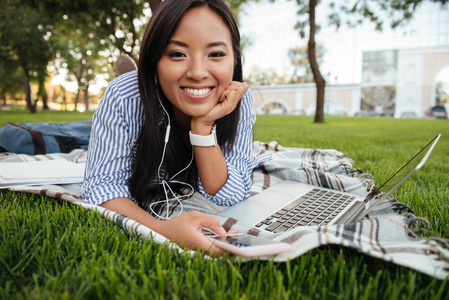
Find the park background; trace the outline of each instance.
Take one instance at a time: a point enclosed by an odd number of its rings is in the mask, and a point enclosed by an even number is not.
[[[364,255],[348,248],[326,247],[313,250],[285,264],[257,261],[242,263],[227,259],[208,261],[200,254],[191,257],[144,239],[129,236],[120,227],[96,214],[65,202],[41,196],[0,190],[0,299],[319,299],[449,299],[449,279],[439,280],[416,271]],[[0,122],[65,122],[79,120],[90,120],[106,84],[114,77],[114,62],[119,55],[131,50],[127,40],[131,11],[124,9],[132,3],[146,12],[134,24],[144,26],[151,13],[149,1],[117,1],[116,7],[95,0],[87,10],[85,1],[24,1],[7,0],[0,3],[0,24],[1,85],[16,89],[14,93],[6,93],[7,102],[0,111]],[[275,110],[259,116],[255,128],[255,139],[263,141],[277,140],[282,146],[337,149],[352,157],[355,167],[372,174],[376,183],[382,182],[416,151],[438,133],[443,135],[425,167],[395,192],[395,198],[413,209],[416,215],[430,220],[431,228],[424,236],[447,239],[449,235],[449,189],[447,181],[449,155],[448,120],[424,118],[409,119],[373,116],[361,118],[328,115],[324,124],[317,124],[300,110],[277,113],[290,103],[284,102],[284,106],[273,105]],[[290,1],[258,1],[229,1],[239,13],[245,44],[245,70],[250,78],[252,64],[269,70],[267,84],[252,76],[252,87],[258,95],[265,88],[275,89],[270,83],[276,83],[279,87],[303,85],[313,94],[313,83],[301,82],[285,83],[282,75],[289,67],[288,48],[303,47],[305,42],[289,24],[295,24],[297,7]],[[328,95],[332,95],[333,85],[361,86],[363,52],[401,51],[400,46],[407,48],[443,48],[448,46],[447,8],[430,1],[419,1],[414,15],[418,20],[421,12],[425,21],[418,23],[417,28],[433,27],[415,39],[413,43],[425,41],[429,44],[407,44],[403,41],[393,45],[382,40],[371,40],[367,35],[392,35],[390,43],[402,37],[407,26],[391,32],[386,24],[383,33],[376,33],[368,22],[367,32],[347,34],[354,39],[339,36],[342,32],[323,26],[316,40],[331,54],[330,40],[340,45],[341,50],[331,59],[324,55],[321,62],[322,72],[329,82]],[[27,74],[32,85],[33,103],[37,105],[37,113],[29,114],[23,99],[24,70],[32,66]],[[269,24],[262,32],[274,27],[265,45],[260,45],[256,34],[252,39],[250,32]],[[53,90],[54,108],[71,111],[43,110],[40,106],[44,87],[49,99]],[[297,57],[303,64],[297,68],[296,80],[311,80],[307,67],[307,59]],[[360,47],[344,46],[351,40],[359,41],[366,35],[372,46]],[[41,41],[49,41],[58,36],[60,44],[43,43],[54,48],[38,48]],[[110,37],[107,24],[122,28]],[[262,19],[254,21],[253,29],[245,23],[255,15]],[[85,90],[90,106],[82,113]],[[344,74],[336,77],[328,64],[336,64],[335,70]],[[448,63],[440,63],[438,69],[441,75]],[[298,103],[306,103],[306,97],[295,96]],[[72,111],[77,93],[78,99],[77,111]],[[327,7],[331,1],[322,1],[319,7]],[[40,35],[31,36],[32,30],[37,28]],[[263,100],[268,104],[273,99],[266,95]],[[255,53],[265,53],[265,57],[256,58]],[[355,58],[353,64],[346,60],[346,56]],[[13,23],[7,32],[7,20]],[[27,59],[21,62],[19,52]],[[277,40],[286,31],[288,36]],[[98,46],[102,55],[96,56]],[[122,51],[117,50],[123,40]],[[96,29],[96,34],[85,32]],[[281,49],[273,49],[278,43]],[[293,44],[279,44],[287,41]]]
[[[355,1],[321,1],[316,9],[317,28],[316,43],[317,61],[326,84],[324,114],[329,115],[369,115],[403,117],[425,117],[428,109],[436,105],[449,107],[449,10],[445,0],[404,1],[402,6],[394,7],[394,1],[387,1],[384,10],[374,1]],[[108,8],[100,2],[95,5],[79,1],[75,4],[68,1],[18,1],[9,0],[2,3],[2,20],[0,30],[0,109],[11,109],[24,106],[24,100],[28,97],[28,105],[60,110],[94,110],[110,80],[114,78],[114,64],[119,56],[125,54],[137,59],[140,38],[147,22],[151,16],[151,6],[159,1],[107,2]],[[299,114],[314,115],[316,107],[316,95],[314,79],[307,54],[308,24],[306,5],[286,0],[228,0],[229,4],[238,18],[242,35],[245,79],[249,81],[256,94],[255,109],[260,114]],[[299,35],[302,29],[306,35]]]

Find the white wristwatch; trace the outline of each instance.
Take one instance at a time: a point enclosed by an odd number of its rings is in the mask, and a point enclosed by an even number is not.
[[[201,146],[203,147],[216,146],[218,145],[216,133],[216,124],[214,124],[212,128],[212,130],[211,134],[206,136],[194,134],[190,131],[189,133],[190,141],[193,146]]]

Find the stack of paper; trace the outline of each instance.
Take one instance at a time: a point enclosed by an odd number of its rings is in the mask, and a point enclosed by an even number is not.
[[[4,162],[0,163],[0,188],[7,188],[16,186],[31,185],[59,184],[76,183],[82,182],[85,167],[85,163],[75,163],[62,159],[56,160],[37,161],[25,162]]]

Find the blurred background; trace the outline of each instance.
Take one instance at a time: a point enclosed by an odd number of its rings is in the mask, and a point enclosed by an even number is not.
[[[408,0],[400,1],[334,0],[311,1],[265,0],[227,0],[238,20],[242,36],[245,79],[251,84],[256,96],[255,109],[260,114],[313,115],[317,113],[318,88],[324,88],[324,102],[322,112],[326,115],[357,116],[386,116],[399,118],[448,117],[449,105],[449,9],[446,0]],[[94,1],[40,0],[2,0],[0,7],[0,109],[29,109],[32,113],[41,109],[86,111],[95,109],[108,83],[115,77],[114,66],[119,56],[125,55],[137,61],[141,36],[159,0],[135,0],[131,1],[105,0]],[[316,22],[311,24],[312,13]],[[310,59],[311,48],[315,55]]]

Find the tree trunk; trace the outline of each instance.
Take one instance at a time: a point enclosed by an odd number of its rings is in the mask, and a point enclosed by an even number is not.
[[[66,93],[65,88],[61,85],[60,84],[62,93],[62,99],[63,103],[64,111],[67,111],[67,104]]]
[[[24,69],[23,76],[23,86],[25,94],[25,98],[27,106],[28,107],[26,108],[31,110],[32,105],[31,102],[31,91],[29,83],[29,79],[28,72],[25,70]]]
[[[46,110],[50,109],[49,108],[47,99],[48,101],[47,91],[46,93],[44,78],[39,78],[39,87],[38,96],[41,97],[43,105],[43,109]]]
[[[77,81],[78,89],[77,93],[75,98],[74,109],[73,111],[77,111],[77,106],[81,93],[83,85],[82,84],[82,79],[85,74],[84,72],[86,68],[85,64],[83,64],[83,60],[81,59],[79,63],[79,69],[75,75]]]
[[[73,111],[77,111],[77,106],[79,99],[79,97],[81,93],[81,89],[79,87],[75,97],[74,107]]]
[[[29,74],[28,70],[25,69],[24,72],[23,81],[24,79],[23,85],[24,83],[25,96],[26,94],[25,99],[27,104],[27,108],[29,109],[31,113],[36,113],[36,103],[33,103],[31,86],[30,81]]]
[[[45,110],[49,110],[48,101],[48,96],[45,90],[45,86],[44,88],[44,92],[42,96],[43,108]]]
[[[89,85],[87,85],[85,90],[84,93],[84,97],[85,111],[88,111],[89,107],[89,98],[88,91]]]
[[[315,9],[317,4],[317,0],[309,0],[309,21],[310,31],[308,45],[308,52],[309,60],[317,90],[316,100],[316,104],[315,123],[324,123],[324,106],[325,90],[326,82],[320,72],[316,57],[315,30],[316,32],[315,13]]]
[[[3,92],[1,92],[1,97],[0,97],[3,101],[3,104],[6,105],[7,105],[7,103],[6,94]]]

